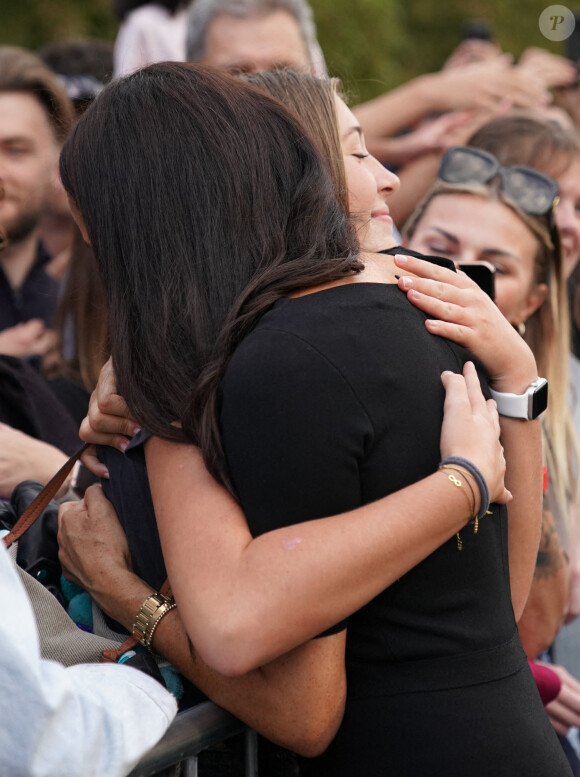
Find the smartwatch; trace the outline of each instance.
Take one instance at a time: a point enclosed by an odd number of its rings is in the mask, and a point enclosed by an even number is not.
[[[490,389],[491,396],[496,402],[499,415],[509,417],[530,420],[534,420],[546,410],[548,401],[548,384],[546,379],[540,378],[531,383],[524,393],[520,395],[509,393],[498,392]]]

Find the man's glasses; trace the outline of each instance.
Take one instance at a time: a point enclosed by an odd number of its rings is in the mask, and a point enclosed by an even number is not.
[[[462,146],[453,146],[448,149],[442,158],[438,175],[439,180],[452,184],[466,184],[471,183],[486,184],[499,175],[501,189],[508,198],[525,213],[536,216],[544,216],[552,210],[557,201],[559,190],[558,184],[550,177],[532,168],[525,166],[503,167],[491,153],[474,147]]]

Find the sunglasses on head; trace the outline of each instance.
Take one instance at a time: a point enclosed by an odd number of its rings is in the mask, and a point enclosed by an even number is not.
[[[456,184],[478,183],[484,185],[499,175],[502,192],[525,213],[536,216],[544,216],[552,210],[557,201],[559,190],[558,184],[550,177],[530,167],[524,166],[503,167],[493,154],[477,148],[465,146],[453,146],[448,149],[442,159],[437,178],[447,183]]]

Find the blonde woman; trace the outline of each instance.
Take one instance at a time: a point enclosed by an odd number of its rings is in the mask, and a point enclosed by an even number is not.
[[[559,237],[553,213],[529,213],[535,209],[534,193],[539,198],[544,189],[555,199],[557,185],[545,175],[530,168],[508,167],[502,171],[495,156],[478,148],[454,147],[444,156],[438,181],[416,210],[405,228],[406,242],[414,249],[448,257],[457,262],[488,261],[495,268],[495,300],[500,310],[530,346],[536,357],[541,374],[548,376],[550,387],[549,407],[543,417],[546,468],[544,524],[540,557],[532,597],[519,627],[529,656],[536,656],[550,645],[560,624],[567,595],[567,571],[555,529],[556,524],[564,531],[566,510],[574,489],[575,435],[568,410],[568,361],[569,347],[568,308]],[[486,180],[487,173],[495,174]]]

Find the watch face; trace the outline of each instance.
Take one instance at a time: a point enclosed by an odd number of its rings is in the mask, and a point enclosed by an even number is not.
[[[545,381],[534,393],[531,398],[531,409],[530,418],[535,419],[546,410],[548,403],[548,383]]]

